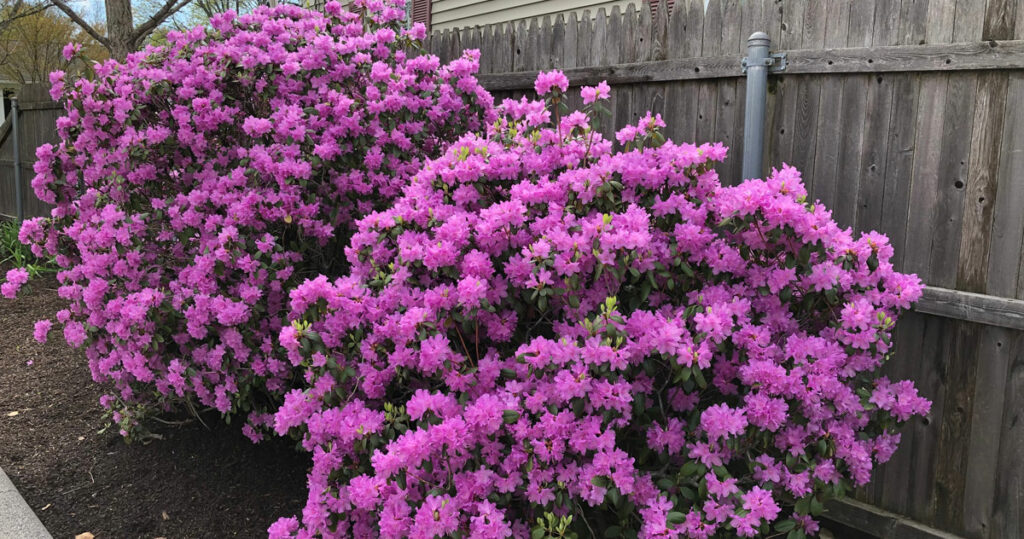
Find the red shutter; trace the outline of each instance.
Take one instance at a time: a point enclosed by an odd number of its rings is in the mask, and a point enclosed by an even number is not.
[[[674,5],[674,0],[649,0],[650,5],[652,14],[657,13],[659,6],[663,5],[669,10],[668,13],[670,13]]]
[[[424,24],[429,32],[430,28],[431,20],[431,8],[432,0],[410,0],[411,4],[411,21],[414,23],[419,22]]]

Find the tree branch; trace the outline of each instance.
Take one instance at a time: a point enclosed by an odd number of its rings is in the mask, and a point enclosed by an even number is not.
[[[74,22],[89,34],[91,37],[104,46],[109,48],[109,42],[107,38],[101,34],[81,17],[62,0],[49,0],[52,4],[63,12]]]
[[[172,16],[185,6],[191,2],[191,0],[167,0],[161,8],[148,20],[135,28],[133,38],[136,45],[144,39],[154,30],[168,18]]]
[[[8,26],[15,21],[22,18],[32,16],[42,12],[50,8],[52,4],[48,3],[43,3],[33,6],[29,9],[23,10],[24,1],[19,0],[7,10],[9,17],[0,21],[0,31],[2,31]]]

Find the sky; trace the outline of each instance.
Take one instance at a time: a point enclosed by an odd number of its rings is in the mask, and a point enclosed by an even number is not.
[[[105,19],[105,7],[104,0],[68,0],[67,3],[79,13],[87,22],[92,23],[103,22]]]

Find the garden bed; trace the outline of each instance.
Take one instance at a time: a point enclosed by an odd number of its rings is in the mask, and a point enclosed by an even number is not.
[[[57,331],[46,344],[37,344],[32,338],[33,321],[51,315],[62,306],[53,278],[33,281],[33,290],[16,301],[5,302],[0,317],[0,464],[55,538],[90,532],[99,537],[264,537],[266,528],[279,516],[299,513],[306,495],[305,472],[309,457],[294,450],[293,442],[277,438],[256,446],[243,437],[238,425],[226,426],[214,414],[203,423],[192,420],[180,425],[162,425],[155,432],[165,438],[148,444],[126,444],[114,429],[99,433],[105,422],[98,401],[102,387],[92,382],[84,355],[68,347]]]

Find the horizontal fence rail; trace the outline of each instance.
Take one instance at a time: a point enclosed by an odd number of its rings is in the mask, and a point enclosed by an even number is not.
[[[893,72],[901,73],[964,70],[971,71],[1015,69],[1024,69],[1024,40],[975,43],[806,50],[779,50],[787,54],[786,70],[773,72],[772,76],[815,74],[884,73]],[[563,70],[574,86],[592,85],[605,80],[610,84],[626,84],[718,79],[744,76],[739,60],[744,55],[738,52],[734,54],[711,57],[686,58],[612,65],[568,68]],[[492,91],[530,90],[539,71],[530,71],[481,74],[479,78],[482,85]]]
[[[1024,301],[933,287],[926,287],[921,298],[914,306],[913,311],[958,320],[1024,331]]]

